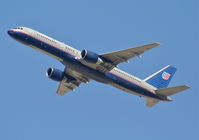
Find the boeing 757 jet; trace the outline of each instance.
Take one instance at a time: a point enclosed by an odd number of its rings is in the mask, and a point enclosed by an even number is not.
[[[65,44],[32,29],[25,27],[19,27],[12,29],[8,30],[8,34],[13,38],[18,41],[39,51],[53,57],[62,63],[65,67],[64,71],[59,70],[54,68],[49,68],[46,73],[47,77],[60,83],[57,90],[57,94],[62,95],[70,91],[72,91],[83,83],[87,83],[92,80],[95,80],[102,83],[109,84],[126,92],[142,97],[142,96],[146,98],[146,105],[150,107],[154,105],[160,101],[171,101],[170,96],[178,92],[180,92],[189,88],[190,87],[186,85],[171,87],[167,88],[169,83],[176,71],[175,67],[169,65],[155,73],[143,80],[140,79],[117,68],[117,65],[123,62],[127,62],[131,58],[140,56],[144,52],[153,48],[159,45],[159,43],[153,43],[141,46],[108,53],[100,54],[87,50],[80,51],[73,48]]]

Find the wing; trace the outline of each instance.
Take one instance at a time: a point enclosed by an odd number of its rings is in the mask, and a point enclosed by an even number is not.
[[[57,94],[62,95],[63,95],[68,92],[72,91],[76,88],[80,86],[81,83],[86,83],[90,81],[91,80],[86,77],[78,73],[74,72],[67,68],[66,67],[64,71],[67,75],[67,78],[66,75],[63,79],[59,84],[59,86],[57,90]]]
[[[57,90],[57,94],[62,95],[63,95],[68,92],[71,91],[73,91],[77,86],[78,88],[81,83],[80,81],[70,82],[67,81],[67,78],[64,77],[63,79],[59,84],[59,86]]]
[[[109,61],[114,65],[116,66],[118,64],[122,62],[126,62],[127,61],[131,58],[135,57],[136,56],[140,56],[140,54],[144,53],[146,51],[159,45],[159,43],[152,43],[150,44],[149,44],[133,48],[131,48],[127,49],[114,52],[104,54],[100,55],[103,58]]]

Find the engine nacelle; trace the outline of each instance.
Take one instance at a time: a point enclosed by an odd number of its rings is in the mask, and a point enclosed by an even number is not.
[[[51,79],[57,81],[62,81],[63,78],[65,74],[63,74],[65,73],[61,71],[61,70],[53,68],[48,68],[47,73],[46,71],[46,76]]]
[[[98,64],[103,63],[103,60],[100,58],[99,58],[98,54],[95,53],[87,50],[83,50],[81,53],[82,60],[83,58],[86,62],[94,64]]]

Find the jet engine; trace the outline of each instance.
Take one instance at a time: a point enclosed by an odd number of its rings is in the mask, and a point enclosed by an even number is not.
[[[83,50],[81,53],[82,60],[83,58],[86,62],[94,64],[99,64],[103,63],[103,61],[99,56],[99,55],[93,52],[87,50]]]
[[[51,79],[57,81],[62,81],[63,77],[65,76],[64,72],[61,71],[61,70],[53,68],[48,68],[47,73],[46,71],[46,76]]]

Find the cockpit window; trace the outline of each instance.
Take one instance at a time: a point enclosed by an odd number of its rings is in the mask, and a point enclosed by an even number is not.
[[[19,29],[23,30],[23,28],[22,27],[18,27],[15,29]]]

